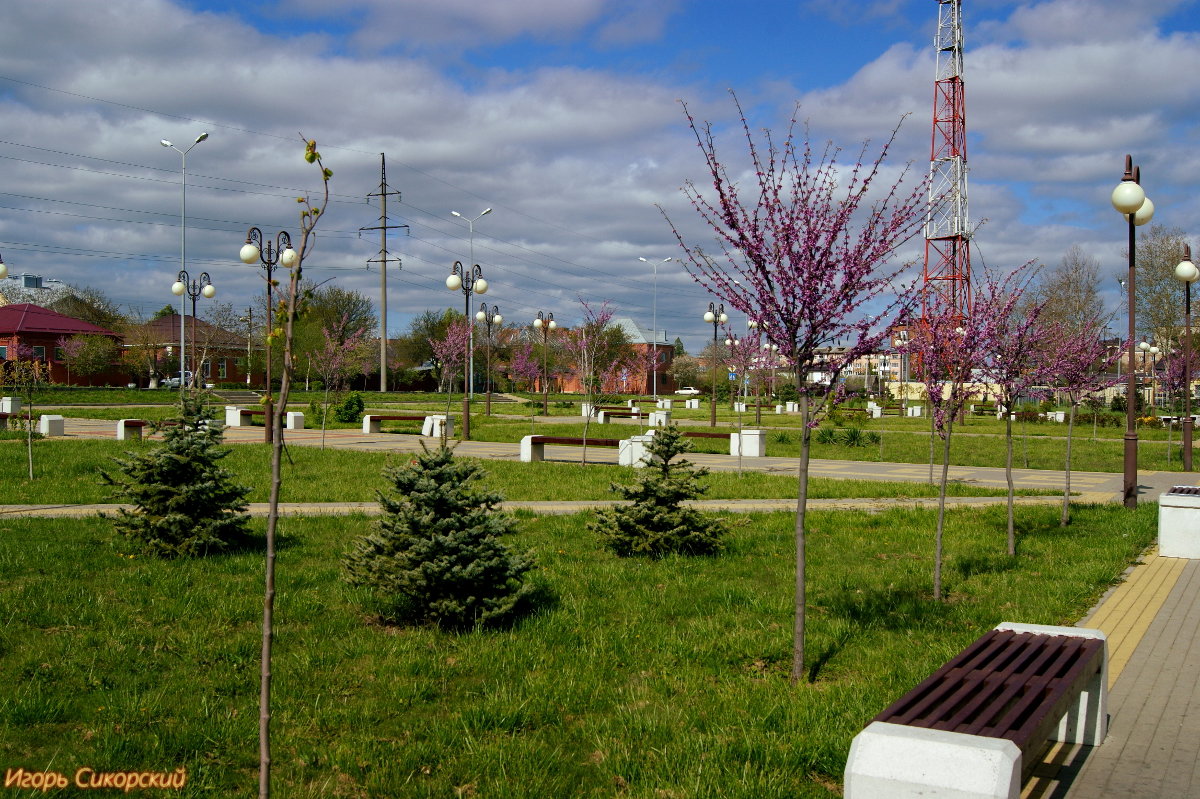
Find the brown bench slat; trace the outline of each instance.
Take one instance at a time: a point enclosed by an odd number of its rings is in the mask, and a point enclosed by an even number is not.
[[[533,444],[549,444],[582,446],[585,440],[581,438],[550,436],[535,436],[530,439]],[[586,443],[590,446],[618,447],[620,443],[620,439],[615,439],[587,438]]]
[[[407,421],[424,421],[427,417],[427,415],[368,415],[368,418],[380,421],[398,420]]]
[[[684,432],[681,434],[685,437],[698,438],[720,438],[729,439],[731,434],[727,432],[723,433],[715,432]]]
[[[874,718],[879,721],[1011,740],[1024,752],[1047,740],[1080,691],[1102,670],[1104,642],[1098,639],[992,630],[971,644],[949,662]],[[1034,767],[1036,758],[1027,758],[1026,769]]]

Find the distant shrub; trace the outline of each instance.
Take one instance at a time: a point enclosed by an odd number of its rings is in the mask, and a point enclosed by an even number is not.
[[[365,404],[360,392],[351,392],[340,405],[335,408],[333,412],[334,418],[338,421],[344,423],[350,423],[360,420],[365,409]]]

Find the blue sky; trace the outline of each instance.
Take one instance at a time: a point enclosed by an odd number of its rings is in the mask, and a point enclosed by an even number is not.
[[[210,270],[222,300],[245,306],[262,290],[258,274],[232,260],[249,226],[296,229],[294,195],[315,183],[299,156],[297,130],[317,139],[334,176],[334,197],[310,274],[378,298],[377,240],[358,230],[377,223],[378,210],[364,199],[379,186],[379,152],[387,152],[390,186],[403,192],[392,222],[410,225],[410,236],[389,242],[404,268],[389,273],[389,333],[396,333],[420,310],[460,304],[441,284],[452,260],[469,258],[467,227],[449,213],[496,209],[475,225],[475,252],[493,287],[489,297],[511,322],[551,310],[568,323],[579,315],[579,298],[605,299],[646,326],[656,307],[659,327],[697,348],[706,336],[700,316],[711,298],[673,263],[659,271],[656,291],[638,259],[680,255],[655,204],[663,206],[691,240],[707,241],[678,190],[688,178],[703,184],[702,165],[677,100],[716,125],[731,162],[741,155],[728,89],[735,89],[757,126],[781,130],[797,102],[817,141],[829,138],[853,152],[865,138],[878,142],[907,114],[889,168],[925,173],[929,151],[936,0],[879,0],[855,4],[779,1],[739,3],[636,0],[380,0],[244,2],[148,0],[46,0],[11,5],[0,33],[0,157],[7,177],[0,187],[0,250],[11,269],[99,287],[142,314],[162,308],[179,265],[179,158],[157,140],[189,141],[204,129],[212,135],[188,157],[188,267]],[[1004,0],[965,0],[971,220],[982,224],[975,240],[988,264],[1053,263],[1076,244],[1113,272],[1123,263],[1123,230],[1106,201],[1128,151],[1137,156],[1162,225],[1198,229],[1200,158],[1196,97],[1200,88],[1200,7],[1195,0]],[[916,242],[899,257],[920,258]]]

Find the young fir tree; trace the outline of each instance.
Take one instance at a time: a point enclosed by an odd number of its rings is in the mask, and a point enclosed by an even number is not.
[[[118,477],[102,472],[102,480],[113,488],[113,499],[134,505],[133,512],[121,508],[113,519],[116,531],[142,546],[143,552],[163,557],[197,556],[224,551],[244,543],[248,536],[246,511],[249,488],[233,483],[231,474],[218,464],[231,450],[220,448],[220,428],[212,423],[211,410],[195,397],[185,396],[176,425],[166,427],[162,445],[127,459],[113,458],[123,476]]]
[[[704,467],[694,468],[691,462],[677,457],[692,447],[675,426],[657,430],[648,447],[651,461],[632,486],[613,484],[612,489],[633,504],[600,510],[588,528],[599,536],[604,544],[619,556],[643,555],[658,558],[674,553],[689,555],[712,555],[724,550],[723,538],[727,530],[722,520],[711,518],[681,503],[698,497],[708,489],[697,481],[709,472]]]
[[[444,446],[418,454],[409,465],[385,468],[384,475],[394,488],[392,496],[379,492],[383,513],[376,532],[359,539],[344,559],[347,578],[352,585],[369,587],[381,601],[384,616],[393,621],[434,624],[451,630],[502,623],[527,610],[535,589],[522,578],[534,566],[531,557],[512,553],[499,539],[515,530],[514,519],[496,510],[503,496],[480,489],[476,483],[484,473],[476,463],[455,459],[451,449]]]

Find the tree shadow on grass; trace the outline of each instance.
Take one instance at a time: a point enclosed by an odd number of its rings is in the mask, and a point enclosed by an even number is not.
[[[963,556],[956,556],[948,564],[950,568],[960,576],[963,581],[977,575],[998,574],[1010,571],[1018,567],[1017,558],[1002,552],[994,552]]]

